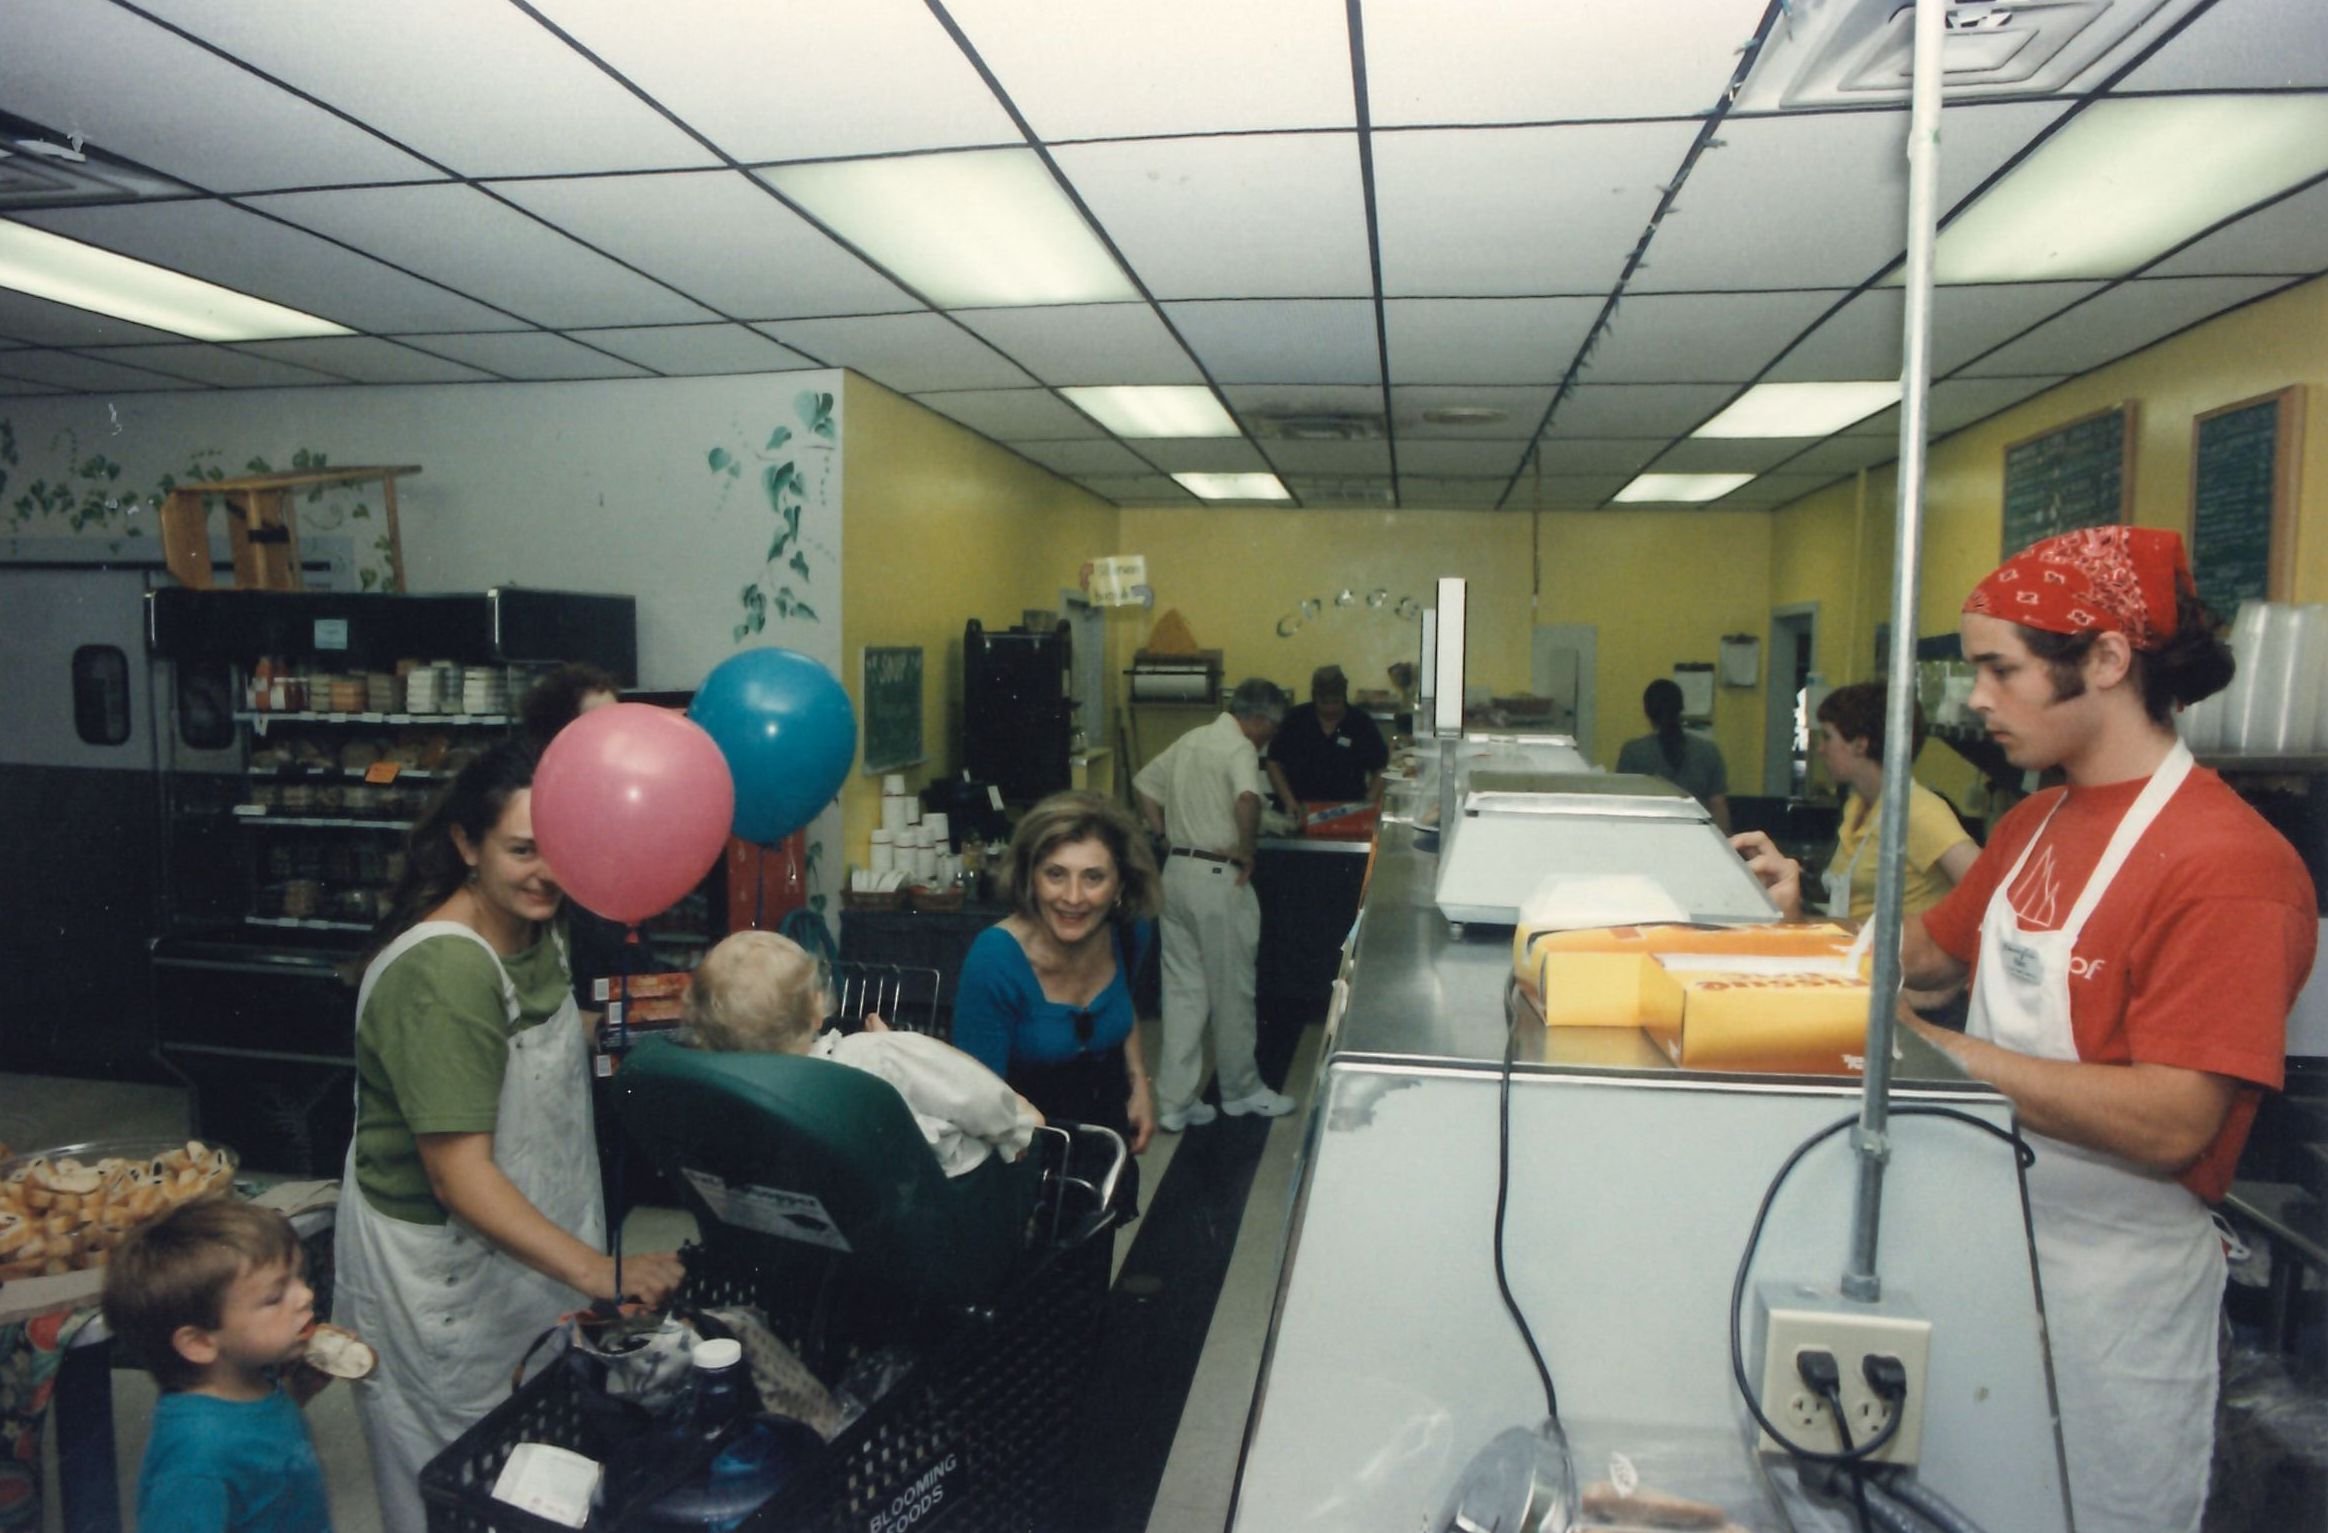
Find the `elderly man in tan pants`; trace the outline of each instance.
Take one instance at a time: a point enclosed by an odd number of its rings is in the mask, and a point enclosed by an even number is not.
[[[1171,1132],[1213,1121],[1216,1109],[1201,1100],[1204,1036],[1209,1021],[1224,1112],[1275,1117],[1292,1111],[1294,1100],[1267,1087],[1256,1066],[1255,964],[1260,921],[1258,900],[1250,884],[1265,786],[1258,755],[1285,716],[1285,694],[1268,680],[1248,679],[1235,688],[1229,710],[1179,740],[1141,769],[1133,782],[1141,810],[1152,830],[1170,843],[1163,870],[1163,1050],[1157,1077],[1158,1126]]]

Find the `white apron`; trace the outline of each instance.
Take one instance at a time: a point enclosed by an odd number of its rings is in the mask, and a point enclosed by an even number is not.
[[[441,1226],[416,1225],[374,1211],[361,1191],[351,1142],[337,1216],[334,1319],[371,1342],[381,1359],[373,1377],[353,1385],[388,1533],[422,1533],[426,1521],[417,1478],[425,1463],[507,1396],[513,1367],[538,1335],[583,1301],[576,1292],[505,1255],[456,1218]],[[595,1249],[605,1249],[605,1224],[591,1111],[587,1051],[578,1010],[570,993],[551,1019],[512,1035],[493,1134],[495,1163],[543,1216]],[[465,924],[422,922],[393,941],[366,970],[356,1005],[359,1020],[377,977],[418,943],[435,937],[461,936],[493,949]],[[501,971],[502,999],[512,1025],[520,1013],[515,987]],[[552,930],[563,963],[564,941]]]
[[[1880,840],[1880,825],[1868,823],[1850,858],[1839,873],[1831,866],[1822,875],[1829,917],[1834,920],[1850,920],[1851,888],[1857,868],[1869,845]],[[1871,803],[1866,814],[1872,822],[1878,814],[1879,806]]]
[[[2217,1325],[2226,1272],[2221,1242],[2203,1202],[2173,1178],[2154,1175],[2116,1156],[2030,1133],[2036,1158],[2028,1174],[2030,1209],[2051,1347],[2075,1525],[2081,1533],[2196,1533],[2206,1496],[2218,1378]],[[2079,1057],[2071,1025],[2070,966],[2080,933],[2132,850],[2192,768],[2192,756],[2179,740],[2122,819],[2061,930],[2023,932],[2010,907],[2009,892],[2045,832],[2043,824],[1997,888],[1984,915],[1968,1023],[1969,1034],[2042,1059],[2073,1061]]]

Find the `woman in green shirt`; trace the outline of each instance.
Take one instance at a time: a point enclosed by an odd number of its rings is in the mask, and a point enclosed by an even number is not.
[[[605,1223],[590,1115],[588,1048],[568,977],[558,884],[533,843],[530,806],[533,754],[517,741],[497,745],[463,770],[445,796],[412,829],[382,946],[366,970],[357,1000],[357,1129],[347,1160],[336,1237],[336,1318],[375,1345],[382,1364],[354,1393],[371,1451],[386,1529],[420,1531],[426,1522],[416,1480],[424,1464],[506,1395],[510,1374],[532,1339],[584,1299],[665,1299],[683,1274],[669,1253],[626,1257],[618,1295],[614,1260],[605,1253]]]

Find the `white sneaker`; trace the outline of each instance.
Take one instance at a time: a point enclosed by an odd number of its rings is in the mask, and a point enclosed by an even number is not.
[[[1159,1114],[1159,1127],[1166,1132],[1177,1133],[1190,1126],[1203,1126],[1216,1120],[1218,1111],[1208,1103],[1198,1100],[1184,1110],[1166,1110]]]
[[[1283,1116],[1292,1112],[1297,1104],[1294,1098],[1264,1087],[1251,1095],[1222,1102],[1221,1111],[1231,1116],[1240,1116],[1251,1114],[1272,1118]]]

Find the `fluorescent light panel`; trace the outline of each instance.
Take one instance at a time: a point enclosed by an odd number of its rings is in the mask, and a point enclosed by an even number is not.
[[[0,220],[0,286],[69,306],[201,340],[217,342],[351,335],[346,327],[192,277],[26,225]]]
[[[1900,401],[1902,389],[1898,379],[1885,381],[1778,383],[1755,386],[1691,434],[1703,438],[1760,438],[1825,437]]]
[[[835,232],[940,307],[1021,306],[1138,299],[1131,282],[1031,150],[1003,149],[785,166],[759,174]]]
[[[1208,500],[1288,500],[1291,495],[1275,474],[1267,473],[1174,473],[1172,478],[1193,494]]]
[[[1156,386],[1071,386],[1058,390],[1066,399],[1116,436],[1128,438],[1219,438],[1241,436],[1240,429],[1209,388],[1199,385],[1160,385]]]
[[[1744,473],[1716,474],[1652,474],[1639,475],[1615,495],[1616,502],[1635,503],[1697,503],[1715,500],[1751,481],[1756,475]]]
[[[2328,170],[2328,97],[2312,95],[2180,96],[2102,101],[2086,109],[1940,233],[1934,279],[1950,284],[2121,277],[2225,218]]]

